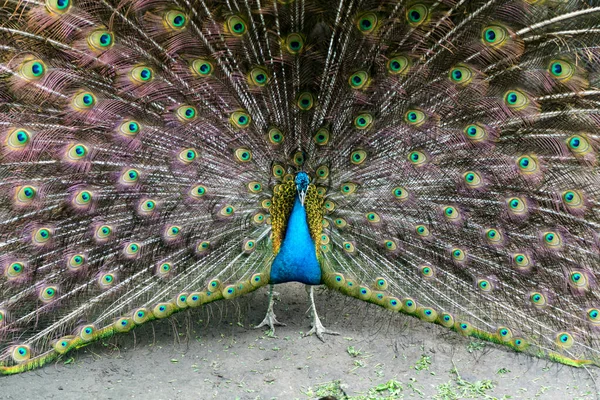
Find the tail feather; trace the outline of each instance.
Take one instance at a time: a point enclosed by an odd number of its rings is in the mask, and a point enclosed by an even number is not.
[[[334,4],[320,1],[226,2],[143,0],[47,0],[41,3],[7,0],[0,8],[0,253],[4,276],[0,281],[0,337],[3,374],[39,367],[69,350],[156,319],[213,301],[238,297],[269,283],[270,266],[279,250],[293,203],[295,174],[303,170],[312,178],[305,212],[325,285],[342,293],[458,331],[570,365],[599,364],[598,235],[598,96],[598,6],[580,1],[364,1]]]

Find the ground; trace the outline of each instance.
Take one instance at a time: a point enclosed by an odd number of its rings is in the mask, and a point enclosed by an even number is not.
[[[598,379],[600,368],[578,369],[534,358],[454,333],[439,327],[325,290],[316,290],[317,304],[324,326],[339,332],[341,336],[327,336],[325,344],[315,337],[302,337],[310,328],[308,297],[301,284],[286,284],[275,287],[280,296],[275,308],[278,319],[288,325],[276,329],[276,337],[270,337],[265,331],[251,328],[262,320],[267,306],[266,287],[235,302],[220,302],[201,310],[196,309],[70,353],[55,363],[34,371],[14,376],[0,378],[0,399],[245,399],[316,399],[332,395],[328,399],[461,399],[465,398],[508,399],[598,399]]]

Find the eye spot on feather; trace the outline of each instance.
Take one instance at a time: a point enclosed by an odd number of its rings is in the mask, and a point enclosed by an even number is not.
[[[195,107],[187,105],[183,105],[179,107],[178,107],[176,111],[176,116],[179,121],[183,123],[195,121],[197,117],[197,110]]]
[[[199,77],[204,78],[213,75],[214,71],[214,67],[213,63],[209,60],[204,58],[199,58],[193,60],[191,64],[191,69],[194,74]]]
[[[504,27],[497,25],[493,25],[487,27],[483,29],[482,34],[482,40],[483,44],[489,47],[494,48],[499,48],[503,46],[507,41],[509,37],[508,31]]]
[[[164,19],[165,26],[169,29],[174,31],[178,31],[182,30],[186,27],[187,23],[187,16],[183,13],[179,11],[175,10],[170,10],[164,14],[163,21]]]
[[[108,49],[113,46],[114,42],[114,35],[106,29],[100,29],[91,32],[88,36],[87,41],[90,49],[96,52],[102,52]]]
[[[358,115],[358,116],[354,118],[354,123],[353,121],[355,128],[356,128],[360,130],[365,130],[372,126],[373,120],[373,118],[371,114],[366,113],[362,113]]]
[[[225,31],[236,37],[241,37],[247,33],[247,25],[245,20],[240,16],[231,16],[226,20]]]
[[[51,13],[56,13],[54,14],[62,15],[68,12],[71,6],[71,0],[45,0],[45,6],[47,10]]]
[[[422,4],[416,4],[406,10],[406,17],[407,21],[410,25],[415,27],[421,25],[427,21],[429,12],[426,6]]]
[[[363,150],[356,150],[351,153],[350,158],[351,163],[355,165],[360,165],[364,163],[367,158],[367,152]]]
[[[378,16],[373,12],[367,12],[358,16],[356,20],[355,19],[355,24],[359,31],[364,34],[369,34],[374,32],[378,24]]]

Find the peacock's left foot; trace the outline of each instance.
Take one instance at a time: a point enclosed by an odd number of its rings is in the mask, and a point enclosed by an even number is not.
[[[254,328],[257,329],[266,326],[270,327],[270,331],[268,335],[274,337],[275,335],[275,326],[286,326],[286,324],[278,321],[274,312],[274,300],[273,285],[271,285],[269,292],[269,304],[267,312],[265,317],[261,323]]]
[[[314,334],[322,341],[325,342],[323,334],[335,335],[339,335],[339,333],[325,328],[322,324],[320,320],[316,311],[316,306],[314,301],[314,297],[313,286],[310,286],[310,290],[309,295],[311,302],[311,311],[313,316],[312,329],[304,335],[305,337]]]

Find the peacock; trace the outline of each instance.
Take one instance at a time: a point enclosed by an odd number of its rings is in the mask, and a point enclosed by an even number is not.
[[[594,0],[146,0],[2,0],[0,10],[0,373],[12,374],[38,368],[75,349],[159,319],[219,301],[229,301],[268,285],[269,299],[265,319],[255,325],[276,331],[273,286],[287,282],[305,283],[312,305],[313,323],[309,335],[337,334],[320,323],[312,289],[319,284],[351,297],[520,352],[571,366],[600,365],[600,178],[596,151],[600,151],[600,4]]]

